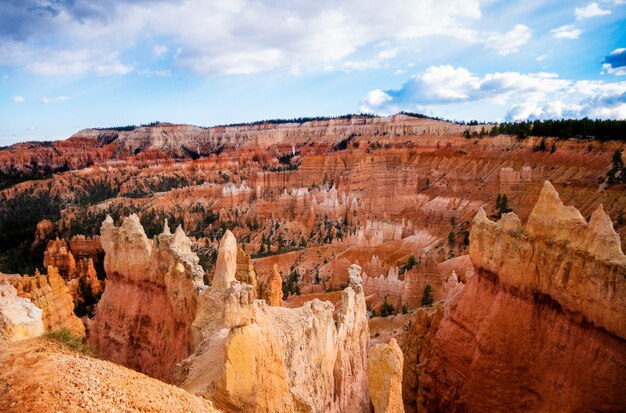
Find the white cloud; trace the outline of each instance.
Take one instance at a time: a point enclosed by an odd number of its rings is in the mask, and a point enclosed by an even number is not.
[[[535,59],[535,60],[540,62],[544,60],[548,57],[548,54],[544,54],[537,56]]]
[[[510,31],[505,33],[495,34],[488,37],[486,41],[486,47],[497,50],[499,55],[508,55],[517,52],[521,46],[526,45],[532,36],[532,30],[528,27],[519,23]]]
[[[562,39],[569,39],[573,40],[579,38],[582,32],[579,28],[578,30],[574,25],[564,25],[550,31],[552,32],[555,38]]]
[[[131,66],[127,65],[117,62],[110,64],[103,64],[95,66],[95,73],[99,76],[119,75],[123,75],[132,72],[134,68]]]
[[[555,73],[533,73],[503,72],[489,73],[482,76],[474,74],[462,67],[442,66],[431,66],[421,73],[414,75],[399,89],[370,91],[362,100],[361,111],[385,114],[393,113],[403,110],[420,110],[435,114],[450,105],[469,103],[489,104],[498,108],[502,112],[493,118],[505,115],[506,119],[515,120],[534,118],[588,117],[613,118],[626,118],[626,82],[607,83],[600,81],[577,81],[561,79]]]
[[[12,99],[13,102],[19,104],[19,103],[23,103],[25,102],[25,98],[21,96],[17,95],[19,96],[13,96]]]
[[[153,47],[153,56],[156,57],[160,57],[162,56],[169,51],[168,47],[164,45],[158,45]]]
[[[146,76],[164,77],[168,77],[172,76],[172,74],[170,70],[143,70],[139,71],[139,75]]]
[[[377,89],[371,91],[364,97],[365,103],[368,107],[380,107],[384,105],[384,104],[393,98],[381,90]]]
[[[55,97],[44,97],[40,98],[40,102],[44,104],[57,103],[65,102],[65,101],[69,100],[69,97],[65,96],[57,96]]]
[[[55,76],[82,75],[90,73],[94,73],[99,76],[120,75],[127,74],[133,70],[132,66],[125,65],[119,62],[115,54],[103,55],[94,51],[84,50],[70,50],[56,51],[48,49],[33,51],[29,57],[31,61],[25,65],[34,74],[45,76]]]
[[[601,9],[597,2],[593,2],[581,8],[576,8],[574,14],[577,20],[582,20],[588,18],[599,16],[607,15],[611,14],[612,11]]]
[[[445,36],[468,42],[478,42],[483,37],[471,27],[481,16],[481,6],[489,0],[414,0],[409,6],[405,0],[347,0],[340,2],[332,0],[320,0],[313,2],[278,2],[274,0],[163,0],[156,2],[99,2],[89,6],[89,14],[83,13],[79,20],[71,10],[74,2],[55,2],[51,7],[60,11],[46,19],[46,29],[34,28],[28,41],[19,44],[29,50],[28,56],[18,56],[13,49],[11,58],[36,74],[76,74],[94,73],[119,74],[128,73],[131,66],[117,57],[145,42],[149,44],[151,55],[158,58],[172,50],[177,52],[172,56],[175,65],[206,75],[243,74],[285,68],[294,72],[324,68],[330,65],[337,67],[350,60],[354,70],[374,65],[356,54],[364,45],[377,45],[387,42],[390,50],[401,44],[432,36]],[[79,55],[85,51],[95,51],[91,57],[75,59],[58,57],[64,50],[41,50],[40,44],[63,45],[65,52]],[[379,60],[388,60],[394,57],[382,55]],[[104,65],[108,70],[97,70]]]
[[[611,64],[606,63],[602,65],[602,72],[612,74],[618,76],[626,76],[626,67],[621,67],[613,68]]]
[[[621,76],[626,75],[626,48],[618,48],[605,57],[602,68],[602,73],[607,73],[612,74],[617,76]]]
[[[385,62],[397,56],[398,52],[398,49],[388,49],[380,52],[376,54],[373,58],[364,60],[350,60],[345,62],[340,65],[340,69],[348,72],[355,71],[362,71],[372,69],[379,68],[385,65]],[[333,66],[329,64],[328,69],[332,71]]]

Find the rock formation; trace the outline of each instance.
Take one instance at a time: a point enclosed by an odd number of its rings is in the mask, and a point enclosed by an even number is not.
[[[264,286],[262,297],[268,305],[273,306],[282,306],[283,303],[282,279],[275,263],[272,269],[271,274],[268,280]]]
[[[66,281],[70,279],[75,270],[76,262],[74,257],[71,252],[69,252],[68,247],[65,241],[58,238],[49,242],[44,253],[44,257],[43,264],[46,268],[50,266],[56,267],[59,273]]]
[[[524,229],[514,213],[505,214],[498,223],[487,220],[483,210],[479,212],[474,220],[470,241],[470,257],[474,266],[486,273],[496,274],[501,283],[517,289],[520,297],[541,294],[557,302],[565,311],[582,316],[596,326],[605,329],[611,334],[626,338],[626,264],[626,258],[622,252],[619,237],[613,229],[611,220],[599,205],[588,224],[576,208],[564,206],[552,185],[547,181]]]
[[[17,341],[42,335],[44,332],[44,326],[42,320],[42,310],[34,305],[27,299],[18,297],[16,289],[11,285],[7,283],[0,283],[0,344]]]
[[[258,286],[257,276],[254,267],[251,262],[250,256],[239,246],[237,250],[237,269],[235,274],[235,278],[239,281],[243,283],[250,284],[253,288],[254,294],[254,298],[258,297],[257,296]]]
[[[69,289],[75,303],[76,304],[84,304],[86,298],[84,294],[88,294],[92,297],[98,297],[102,291],[103,287],[97,275],[92,258],[82,258],[77,263],[74,273],[75,277],[71,278],[67,283]]]
[[[366,385],[366,350],[369,334],[365,304],[358,267],[351,268],[350,285],[344,290],[336,321],[333,317],[334,305],[314,299],[295,309],[268,306],[263,300],[253,300],[252,287],[236,281],[234,263],[236,248],[233,235],[227,232],[220,244],[217,266],[211,289],[204,292],[199,299],[198,316],[193,324],[198,347],[194,355],[184,362],[181,371],[181,386],[191,392],[203,395],[215,401],[217,406],[228,411],[281,412],[309,411],[313,412],[366,411],[368,404]],[[216,314],[222,314],[221,319],[216,319]]]
[[[77,261],[64,240],[60,240],[58,237],[54,240],[49,242],[45,251],[43,263],[46,268],[55,267],[59,274],[67,283],[71,295],[76,305],[84,305],[86,291],[88,288],[91,297],[98,297],[102,290],[102,286],[96,272],[93,261],[91,257],[84,256]],[[78,239],[84,240],[85,236]]]
[[[90,339],[91,344],[100,357],[119,363],[160,379],[171,382],[174,377],[175,365],[191,354],[191,325],[196,315],[196,296],[203,287],[202,280],[203,270],[198,264],[198,258],[190,249],[191,243],[179,226],[173,235],[166,224],[162,233],[153,240],[148,239],[136,215],[131,215],[117,228],[110,217],[103,223],[101,230],[101,242],[106,254],[104,263],[107,276],[107,287],[97,307]]]
[[[0,282],[7,282],[13,285],[17,291],[17,296],[29,299],[33,304],[42,310],[42,319],[44,326],[46,332],[53,332],[66,330],[71,334],[78,337],[85,337],[85,328],[82,322],[74,313],[74,304],[68,288],[55,267],[48,267],[48,271],[47,275],[43,275],[38,272],[33,276],[4,275],[0,273]]]
[[[402,350],[404,357],[402,388],[402,395],[404,402],[404,408],[407,413],[414,413],[418,412],[417,398],[420,384],[420,376],[422,376],[423,370],[426,363],[429,359],[432,348],[431,343],[437,332],[443,313],[443,307],[438,304],[431,308],[420,308],[414,311],[403,334],[398,337],[398,342]]]
[[[489,221],[482,210],[475,216],[470,238],[470,257],[477,271],[463,289],[447,301],[442,320],[430,345],[430,352],[419,377],[418,409],[424,411],[623,411],[626,407],[623,385],[626,374],[626,259],[610,221],[600,206],[587,223],[576,209],[564,206],[550,183],[546,182],[537,203],[524,228],[515,214],[505,214],[499,222]]]
[[[404,359],[402,351],[393,337],[388,343],[379,344],[371,349],[368,354],[368,385],[369,393],[375,413],[404,413],[402,394],[402,381],[403,363]]]
[[[191,242],[179,227],[173,236],[166,225],[163,232],[152,241],[147,238],[136,216],[130,216],[117,228],[109,218],[102,224],[101,237],[108,280],[104,295],[97,307],[91,340],[100,357],[121,363],[153,376],[172,381],[177,370],[177,382],[188,391],[209,398],[226,411],[283,412],[366,412],[369,406],[366,371],[369,330],[359,266],[350,268],[350,284],[343,292],[341,304],[334,319],[332,304],[315,300],[295,309],[269,306],[264,301],[255,299],[255,287],[237,280],[238,247],[233,234],[228,230],[220,243],[215,271],[210,288],[202,285],[202,271],[197,264],[198,258],[188,249]]]

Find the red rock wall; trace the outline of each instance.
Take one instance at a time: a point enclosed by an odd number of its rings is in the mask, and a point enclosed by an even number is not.
[[[476,272],[459,292],[450,296],[444,306],[443,317],[426,351],[420,353],[421,368],[417,368],[418,385],[417,410],[426,412],[507,411],[540,411],[551,412],[574,411],[625,411],[624,378],[626,374],[626,337],[624,305],[626,297],[626,258],[621,250],[619,238],[606,215],[599,207],[588,223],[574,207],[565,207],[551,185],[546,183],[525,227],[514,214],[505,214],[499,222],[489,221],[481,209],[474,220],[471,234],[470,257]]]

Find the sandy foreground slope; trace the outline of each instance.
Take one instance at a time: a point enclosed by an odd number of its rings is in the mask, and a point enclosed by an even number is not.
[[[35,413],[52,412],[203,412],[209,413],[218,412],[208,401],[188,393],[176,387],[151,378],[121,366],[74,352],[61,343],[45,338],[37,338],[10,344],[0,350],[0,412],[31,412]]]

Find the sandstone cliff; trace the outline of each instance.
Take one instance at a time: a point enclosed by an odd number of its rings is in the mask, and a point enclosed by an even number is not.
[[[42,335],[44,332],[44,326],[42,320],[42,310],[31,303],[30,300],[23,298],[17,296],[17,292],[13,286],[7,283],[0,283],[0,344],[17,341]]]
[[[477,271],[463,289],[446,302],[443,317],[430,346],[430,353],[419,376],[418,410],[423,411],[538,411],[547,412],[576,411],[623,411],[626,407],[623,385],[626,374],[625,308],[626,290],[626,261],[617,236],[603,210],[599,207],[588,222],[573,208],[564,206],[551,185],[547,181],[525,227],[514,214],[505,214],[499,222],[491,222],[481,210],[473,221],[469,255]]]
[[[43,263],[45,267],[55,267],[59,274],[66,282],[75,305],[77,308],[77,314],[80,316],[92,309],[91,306],[96,302],[102,291],[103,286],[97,276],[92,258],[84,255],[77,261],[64,240],[60,240],[58,237],[54,240],[49,242],[44,253],[44,258]],[[86,237],[82,237],[77,240],[82,241]]]
[[[7,282],[13,285],[17,291],[18,296],[29,299],[35,305],[42,310],[42,318],[45,330],[48,332],[53,332],[65,330],[78,337],[85,337],[85,328],[82,322],[74,313],[74,304],[68,288],[55,267],[48,267],[47,275],[43,275],[38,272],[33,276],[6,275],[0,274],[0,282]]]
[[[100,356],[168,381],[176,381],[189,392],[209,398],[226,411],[271,412],[366,412],[369,405],[366,370],[369,333],[365,301],[358,265],[350,269],[350,285],[343,291],[341,304],[334,317],[335,308],[331,303],[314,300],[294,309],[270,306],[257,299],[254,285],[239,282],[237,277],[252,280],[249,262],[242,260],[233,234],[228,230],[221,241],[211,287],[204,286],[197,256],[190,251],[191,242],[179,227],[173,236],[166,224],[163,232],[152,240],[148,239],[137,217],[130,216],[117,228],[109,217],[102,225],[101,236],[108,279],[105,292],[97,307],[91,341]]]
[[[165,381],[173,381],[174,366],[191,353],[191,324],[196,314],[196,298],[198,290],[202,288],[202,270],[198,263],[198,258],[190,249],[191,243],[180,227],[172,234],[166,224],[163,232],[152,240],[148,239],[136,214],[125,219],[121,227],[116,227],[109,217],[101,227],[101,241],[106,255],[104,264],[107,275],[107,287],[97,307],[90,338],[90,342],[100,357],[119,363]]]
[[[264,301],[254,299],[252,286],[236,282],[235,275],[236,242],[228,231],[220,245],[217,265],[212,287],[199,297],[199,311],[194,326],[197,348],[195,354],[183,363],[181,371],[181,386],[194,394],[201,394],[215,401],[217,406],[227,411],[262,412],[296,412],[300,411],[323,412],[363,412],[368,410],[366,367],[366,349],[369,336],[365,303],[358,267],[351,269],[350,284],[343,292],[342,303],[337,313],[337,320],[333,319],[334,305],[317,300],[309,301],[301,307],[292,309],[268,306]]]
[[[375,413],[404,413],[402,394],[402,379],[403,363],[404,359],[402,351],[393,337],[388,343],[380,344],[374,347],[369,351],[368,358],[368,388],[374,410]]]
[[[262,297],[268,305],[273,306],[282,306],[283,302],[282,279],[279,273],[278,269],[276,265],[274,265],[270,276],[266,283],[264,284]]]

